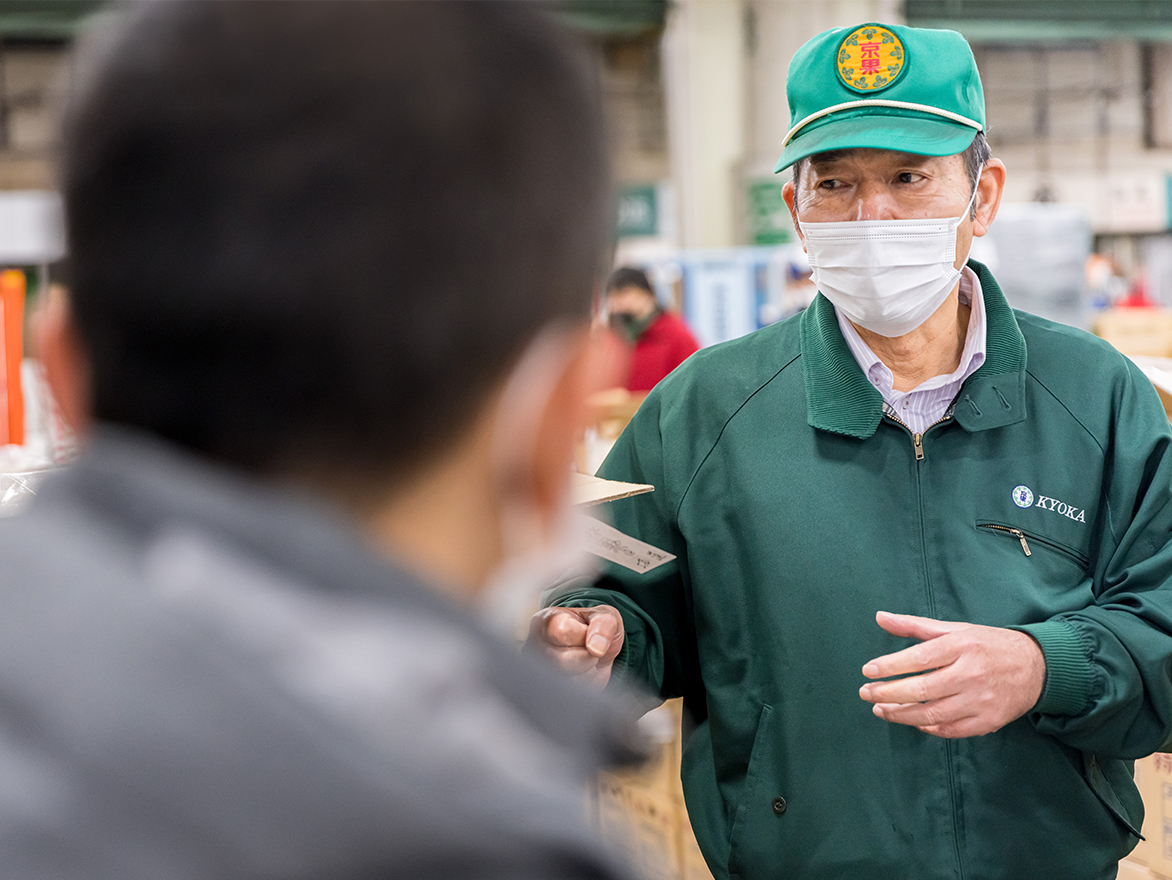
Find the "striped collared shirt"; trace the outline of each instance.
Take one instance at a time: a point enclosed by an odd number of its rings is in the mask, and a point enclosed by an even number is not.
[[[847,318],[836,309],[840,329],[854,357],[868,379],[882,394],[886,412],[896,417],[915,433],[922,433],[947,413],[965,381],[984,363],[986,355],[986,318],[980,282],[975,273],[966,266],[962,272],[959,289],[959,300],[971,308],[965,343],[957,369],[949,375],[932,377],[908,392],[893,390],[893,373],[873,352]]]

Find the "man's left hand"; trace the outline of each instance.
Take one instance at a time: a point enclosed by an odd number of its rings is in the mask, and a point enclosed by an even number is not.
[[[912,726],[935,736],[954,738],[983,735],[997,730],[1028,712],[1038,701],[1045,679],[1045,665],[1040,646],[1029,635],[1013,630],[882,612],[876,613],[877,624],[893,635],[923,640],[918,644],[868,662],[862,670],[865,677],[873,679],[908,676],[899,680],[867,683],[860,690],[861,698],[874,704],[874,714],[887,721]]]

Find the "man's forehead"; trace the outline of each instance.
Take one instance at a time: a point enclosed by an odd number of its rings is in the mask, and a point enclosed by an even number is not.
[[[867,164],[920,167],[942,161],[946,161],[954,157],[930,156],[892,150],[868,148],[853,148],[855,149],[836,150],[813,154],[808,161],[816,169],[821,169],[845,162],[863,162]]]

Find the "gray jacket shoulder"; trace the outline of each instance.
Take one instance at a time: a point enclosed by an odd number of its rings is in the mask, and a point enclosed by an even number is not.
[[[6,560],[5,588],[0,597],[0,875],[15,880],[349,876],[410,877],[624,877],[584,822],[581,783],[596,757],[577,753],[535,725],[496,679],[494,650],[425,603],[394,600],[395,585],[352,593],[302,576],[209,530],[176,521],[139,535],[69,497],[58,497],[20,518],[0,522],[0,551]]]

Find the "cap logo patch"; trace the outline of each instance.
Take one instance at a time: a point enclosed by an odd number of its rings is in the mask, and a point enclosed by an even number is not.
[[[868,24],[859,27],[849,33],[839,46],[836,58],[837,71],[840,79],[848,88],[861,93],[877,92],[892,86],[903,72],[907,62],[907,57],[903,44],[896,34],[883,26]]]

